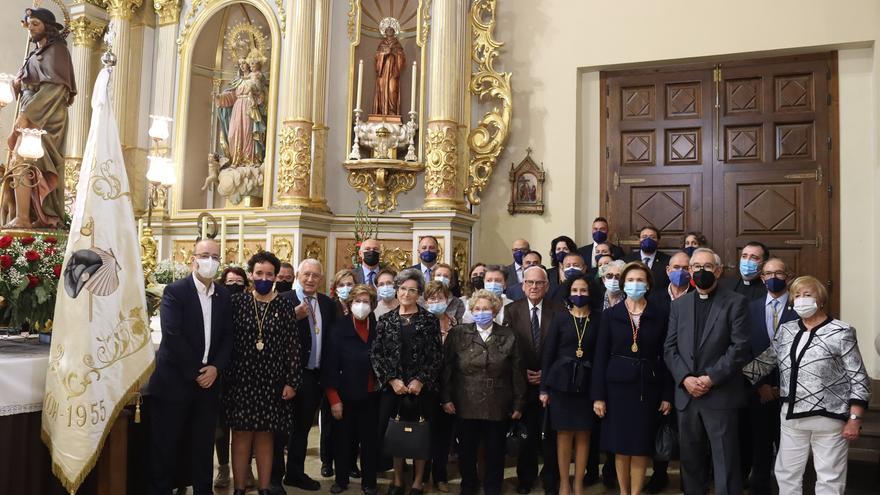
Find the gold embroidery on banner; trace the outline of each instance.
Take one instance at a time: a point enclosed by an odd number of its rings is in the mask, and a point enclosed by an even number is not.
[[[110,171],[114,165],[114,161],[109,159],[98,165],[90,180],[90,186],[95,194],[105,200],[114,200],[124,196],[130,196],[130,191],[122,192],[123,184],[121,180]]]
[[[437,195],[444,191],[448,191],[454,188],[454,182],[456,174],[457,159],[456,132],[451,126],[429,128],[426,142],[425,191]]]

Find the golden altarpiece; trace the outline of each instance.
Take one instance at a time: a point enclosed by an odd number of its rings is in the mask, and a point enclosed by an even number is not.
[[[146,271],[153,269],[159,260],[187,261],[194,238],[202,231],[215,231],[226,262],[241,263],[257,250],[268,249],[294,264],[307,257],[319,258],[329,274],[351,265],[355,247],[356,212],[362,209],[377,221],[384,262],[399,269],[416,263],[411,254],[421,235],[432,234],[441,242],[441,259],[464,274],[471,260],[471,229],[478,218],[470,212],[486,186],[507,138],[511,113],[510,75],[493,67],[503,44],[494,38],[495,0],[76,0],[68,3],[71,28],[71,53],[80,94],[91,94],[107,30],[118,60],[113,76],[113,100],[136,207]],[[72,192],[89,125],[89,106],[83,97],[72,106],[65,149],[67,190]]]

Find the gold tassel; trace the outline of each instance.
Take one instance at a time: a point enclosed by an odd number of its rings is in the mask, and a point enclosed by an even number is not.
[[[141,395],[139,394],[138,393],[137,398],[134,420],[135,424],[139,424],[141,421]]]

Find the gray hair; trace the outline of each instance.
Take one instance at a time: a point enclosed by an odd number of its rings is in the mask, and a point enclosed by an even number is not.
[[[599,268],[598,272],[601,278],[605,276],[605,275],[611,268],[616,267],[621,270],[627,264],[622,260],[614,260]]]
[[[297,269],[297,273],[303,270],[306,265],[312,265],[317,267],[323,275],[323,267],[320,261],[316,259],[312,258],[308,258],[303,260],[299,264]]]
[[[689,261],[690,264],[692,264],[695,257],[700,253],[708,253],[713,255],[716,267],[723,268],[721,258],[717,253],[712,250],[708,248],[697,248],[692,255]]]
[[[487,299],[491,304],[493,313],[496,314],[501,310],[502,302],[493,292],[485,289],[481,289],[476,291],[475,291],[468,301],[468,309],[472,312],[476,302],[480,299]]]
[[[399,288],[404,282],[411,280],[415,281],[417,284],[418,293],[421,294],[424,292],[424,276],[420,270],[414,268],[410,268],[400,271],[394,278],[394,285],[395,289]]]
[[[538,265],[533,265],[528,267],[523,270],[523,278],[530,271],[528,270],[536,269],[541,271],[544,275],[544,279],[547,280],[548,278],[547,274],[545,269]]]

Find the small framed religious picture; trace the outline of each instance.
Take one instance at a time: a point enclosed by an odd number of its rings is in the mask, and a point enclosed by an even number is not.
[[[511,214],[521,213],[542,215],[544,210],[543,195],[543,189],[545,178],[545,173],[542,167],[536,164],[531,157],[532,148],[527,148],[525,157],[516,167],[511,163],[509,174],[509,180],[511,184],[511,194],[507,212]]]

